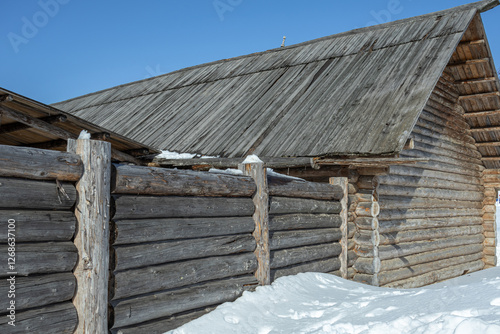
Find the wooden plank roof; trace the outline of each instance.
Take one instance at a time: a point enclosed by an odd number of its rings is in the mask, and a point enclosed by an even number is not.
[[[111,143],[113,159],[118,161],[140,163],[136,156],[158,153],[156,149],[127,138],[77,117],[73,115],[7,90],[0,87],[0,145],[26,146],[45,149],[66,150],[67,138],[77,138],[82,130],[88,131],[93,139],[105,140]]]
[[[496,6],[499,0],[487,0],[430,14],[371,27],[359,29],[291,46],[196,66],[156,77],[112,88],[58,103],[54,106],[125,136],[159,149],[230,158],[242,157],[252,153],[260,156],[273,157],[301,156],[305,157],[365,155],[392,155],[402,150],[422,109],[476,14]]]

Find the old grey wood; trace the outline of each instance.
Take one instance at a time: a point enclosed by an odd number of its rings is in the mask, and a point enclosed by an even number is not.
[[[294,266],[272,270],[271,273],[273,281],[280,277],[298,274],[298,273],[313,272],[319,272],[326,273],[335,271],[340,269],[341,266],[340,259],[336,258],[333,258],[324,260],[314,261]]]
[[[332,228],[328,229],[297,230],[293,231],[278,231],[270,233],[270,249],[273,250],[297,247],[309,245],[321,244],[340,241],[342,237],[342,233],[340,228]]]
[[[335,243],[333,244],[323,244],[319,245],[277,250],[271,252],[271,264],[270,262],[271,269],[275,269],[308,262],[322,259],[333,258],[338,258],[342,251],[341,243]]]
[[[300,213],[307,214],[337,214],[341,212],[341,206],[340,202],[297,198],[282,197],[272,196],[270,199],[270,207],[269,212],[271,215]]]
[[[337,186],[324,183],[317,183],[297,180],[284,176],[283,177],[275,174],[271,174],[267,176],[269,191],[270,196],[277,196],[294,197],[315,199],[324,200],[340,200],[343,195],[342,189]]]
[[[340,215],[336,214],[291,214],[289,215],[282,215],[270,216],[270,230],[274,231],[297,230],[302,229],[325,228],[340,228],[341,224],[341,219]]]

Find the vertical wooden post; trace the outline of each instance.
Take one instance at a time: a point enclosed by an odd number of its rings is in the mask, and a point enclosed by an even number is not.
[[[108,307],[109,227],[110,186],[111,170],[111,147],[110,143],[86,139],[70,140],[68,142],[68,151],[80,155],[83,163],[84,169],[83,175],[76,185],[78,196],[75,212],[78,224],[74,242],[78,250],[79,258],[77,265],[74,270],[77,282],[77,291],[73,301],[78,313],[78,325],[75,333],[81,334],[86,333],[108,333]]]
[[[269,220],[268,216],[269,210],[269,201],[266,169],[263,162],[252,162],[250,163],[244,163],[239,165],[239,169],[243,171],[244,174],[253,178],[257,186],[257,190],[253,197],[253,201],[255,206],[255,212],[253,216],[255,223],[255,229],[253,234],[257,245],[255,252],[258,262],[258,268],[255,275],[261,285],[267,285],[271,284],[270,265],[269,234]]]
[[[340,257],[341,266],[340,271],[342,278],[348,279],[348,220],[348,178],[344,177],[333,177],[329,179],[329,184],[340,186],[343,191],[343,197],[340,201],[342,209],[340,215],[342,221],[340,229],[342,234],[341,241],[341,245],[342,251],[339,257]]]

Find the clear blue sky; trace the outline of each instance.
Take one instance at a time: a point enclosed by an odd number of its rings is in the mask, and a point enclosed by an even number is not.
[[[0,86],[7,89],[45,103],[52,103],[121,84],[173,71],[185,67],[279,47],[283,36],[288,36],[285,44],[289,45],[365,26],[428,13],[468,3],[467,0],[377,0],[348,1],[332,0],[295,1],[233,0],[99,0],[3,0],[0,15]],[[500,6],[482,15],[497,67],[500,67]]]

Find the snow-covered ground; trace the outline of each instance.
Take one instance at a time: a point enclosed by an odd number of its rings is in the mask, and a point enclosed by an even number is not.
[[[167,333],[174,334],[208,333],[225,334],[312,333],[365,333],[398,334],[405,333],[500,334],[500,266],[467,275],[451,280],[422,288],[405,290],[371,287],[326,274],[308,273],[280,278],[270,286],[260,287],[254,292],[246,292],[239,299],[232,303],[225,303],[212,312],[179,328]]]

